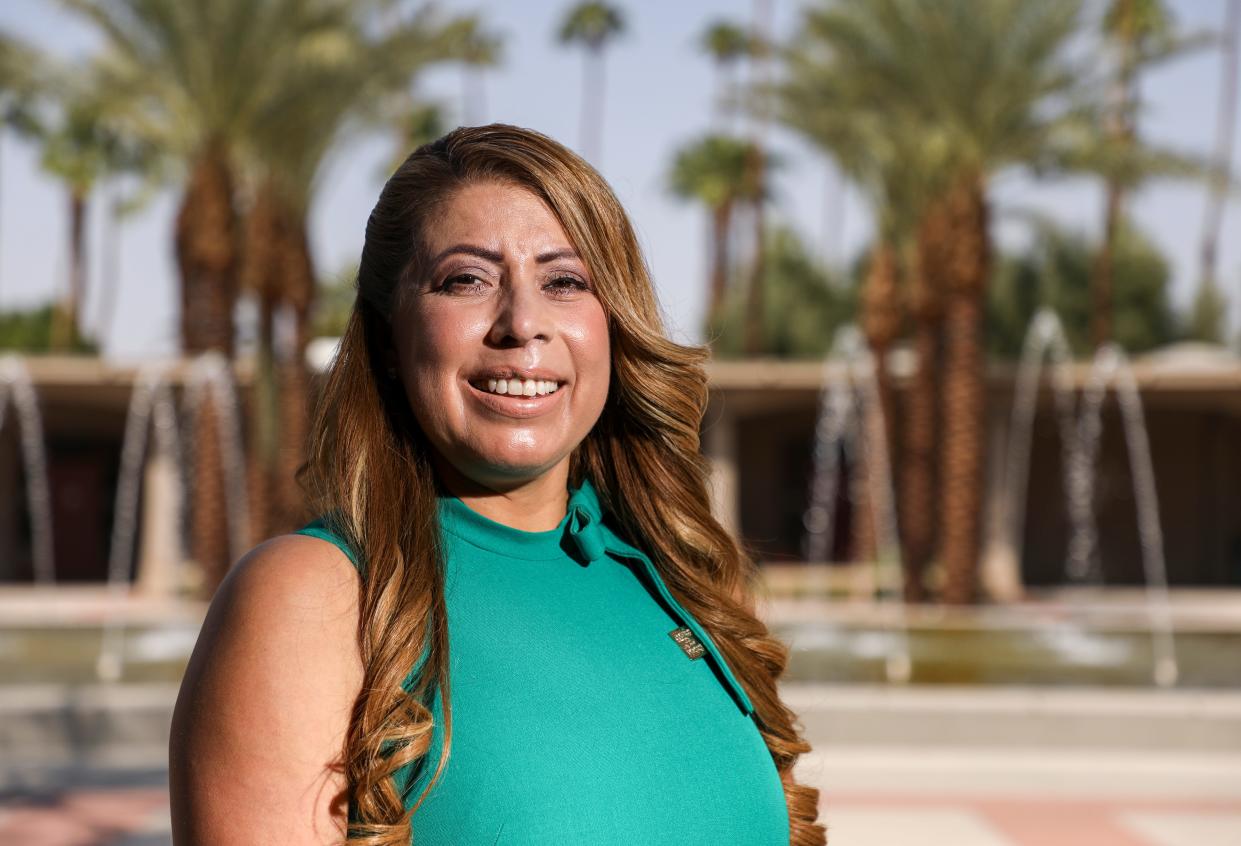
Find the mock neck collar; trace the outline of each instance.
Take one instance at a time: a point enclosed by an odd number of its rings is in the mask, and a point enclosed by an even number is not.
[[[536,532],[521,530],[493,520],[472,509],[456,496],[442,492],[437,498],[441,525],[444,531],[474,546],[503,556],[527,560],[550,560],[570,556],[584,565],[603,557],[605,540],[601,525],[603,510],[595,488],[589,479],[584,479],[580,486],[569,490],[566,513],[555,529]]]
[[[565,515],[555,529],[542,532],[527,532],[494,521],[469,508],[459,497],[441,494],[437,499],[442,530],[461,541],[503,557],[539,561],[570,558],[584,567],[603,559],[609,551],[617,556],[636,560],[645,570],[647,577],[676,617],[689,629],[715,661],[743,714],[754,715],[755,709],[746,691],[731,670],[707,632],[684,608],[671,593],[655,565],[647,555],[604,528],[602,506],[595,489],[587,478],[578,488],[570,490]]]

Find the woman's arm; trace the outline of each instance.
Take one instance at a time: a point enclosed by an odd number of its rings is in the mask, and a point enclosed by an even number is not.
[[[254,844],[338,844],[344,841],[346,810],[341,796],[345,783],[339,765],[350,714],[363,677],[356,639],[359,589],[357,573],[347,558],[328,542],[300,535],[284,535],[258,546],[237,563],[214,597],[183,680],[173,717],[170,748],[170,786],[174,841],[179,846],[250,846]]]

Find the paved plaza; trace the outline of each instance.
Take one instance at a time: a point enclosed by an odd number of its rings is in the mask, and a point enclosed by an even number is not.
[[[951,725],[929,717],[963,707],[970,698],[966,691],[892,693],[850,688],[790,690],[785,698],[806,708],[808,725],[854,721],[866,742],[857,744],[824,737],[798,764],[798,777],[822,790],[822,820],[829,828],[829,846],[1236,846],[1241,845],[1241,736],[1231,742],[1236,723],[1222,722],[1210,730],[1222,740],[1212,748],[1205,737],[1178,745],[1173,737],[1154,737],[1133,747],[1088,748],[1079,741],[1033,745],[1025,737],[1019,746],[961,744],[951,736]],[[0,846],[167,846],[170,842],[165,771],[154,768],[78,774],[76,785],[11,790],[0,802]],[[1071,733],[1075,716],[1065,710],[1071,704],[1079,714],[1110,705],[1116,712],[1167,711],[1171,704],[1159,696],[1143,707],[1146,695],[1081,691],[1052,696],[1029,712],[1033,726],[1052,711]],[[971,718],[985,735],[985,723],[1013,708],[1014,692],[977,690]],[[869,739],[886,712],[900,710],[904,722],[889,723],[900,742],[881,744]],[[1189,699],[1205,724],[1232,696]],[[909,729],[911,715],[928,727],[927,737],[916,737]],[[812,709],[813,698],[826,696],[831,708]],[[856,722],[861,712],[870,712],[871,723]]]
[[[922,790],[826,790],[821,818],[829,828],[829,846],[1167,846],[1236,846],[1241,843],[1241,798],[1161,798],[1149,795],[1097,798],[987,790],[937,792],[929,781]],[[170,843],[167,790],[162,786],[87,786],[11,803],[0,812],[0,843],[4,846],[165,846]],[[855,753],[843,756],[837,767],[860,764],[860,757]]]

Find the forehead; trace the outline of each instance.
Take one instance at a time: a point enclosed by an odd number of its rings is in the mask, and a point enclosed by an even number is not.
[[[506,246],[517,248],[526,243],[532,249],[571,246],[569,239],[553,212],[540,197],[524,187],[498,182],[483,182],[466,185],[454,192],[435,210],[425,227],[427,245],[431,253],[458,243],[497,247]]]

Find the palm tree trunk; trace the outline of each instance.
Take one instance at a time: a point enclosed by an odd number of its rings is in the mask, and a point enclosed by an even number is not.
[[[1199,285],[1213,284],[1215,279],[1219,238],[1228,183],[1231,177],[1231,166],[1238,88],[1239,64],[1239,48],[1238,41],[1241,36],[1241,0],[1228,0],[1223,31],[1223,56],[1220,98],[1217,113],[1216,139],[1213,162],[1219,171],[1210,185],[1204,222],[1200,253]]]
[[[604,112],[603,105],[605,94],[605,79],[602,47],[591,46],[584,52],[583,85],[583,98],[580,130],[582,141],[582,155],[597,168],[601,165],[602,126]]]
[[[765,255],[766,249],[764,234],[764,214],[763,203],[761,199],[755,202],[753,209],[755,232],[755,246],[753,264],[747,300],[744,343],[746,354],[753,356],[761,354],[764,350],[765,297],[766,269]]]
[[[80,335],[78,326],[85,282],[85,232],[86,200],[84,194],[76,188],[69,187],[69,262],[68,285],[63,298],[51,312],[50,343],[52,349],[61,351],[71,349]]]
[[[1096,348],[1112,340],[1114,307],[1114,258],[1125,198],[1125,186],[1119,176],[1113,175],[1107,179],[1103,242],[1094,264],[1091,287],[1092,312],[1091,317],[1091,343]],[[1134,81],[1137,69],[1136,59],[1138,34],[1137,19],[1138,11],[1133,0],[1119,0],[1119,63],[1112,91],[1112,110],[1107,122],[1106,132],[1117,145],[1126,150],[1131,147],[1135,132],[1133,111],[1135,104]]]
[[[195,163],[176,222],[176,253],[181,279],[181,347],[188,354],[216,351],[231,360],[234,352],[233,309],[237,296],[235,227],[231,172],[225,147],[219,142],[208,143]],[[192,555],[204,574],[204,589],[211,595],[231,563],[226,495],[219,438],[219,419],[212,395],[208,391],[196,432],[194,486],[192,493]]]
[[[885,494],[890,480],[875,478],[876,467],[893,467],[892,455],[894,410],[894,392],[888,362],[891,345],[899,332],[900,324],[896,254],[890,243],[880,241],[874,248],[863,289],[861,323],[874,363],[878,405],[864,408],[865,418],[862,422],[864,447],[858,451],[859,465],[854,490],[855,538],[854,543],[855,557],[864,560],[875,560],[880,553],[878,527],[879,523],[875,493]],[[880,461],[880,449],[889,456],[886,462]]]
[[[104,253],[99,283],[100,303],[98,310],[97,329],[98,339],[101,345],[105,345],[111,336],[119,296],[121,261],[121,198],[118,187],[114,183],[107,206],[106,224],[103,247]]]
[[[226,498],[227,494],[222,465],[224,456],[220,447],[220,419],[212,391],[208,390],[203,398],[198,420],[194,430],[193,458],[194,462],[191,525],[190,531],[192,556],[199,568],[202,578],[201,588],[205,598],[212,596],[227,572],[230,562],[229,528],[227,520]]]
[[[239,275],[241,286],[256,297],[259,311],[258,343],[248,420],[247,476],[249,487],[251,542],[258,543],[269,536],[277,522],[279,485],[274,482],[277,462],[279,425],[273,327],[279,292],[281,230],[275,184],[269,178],[260,185],[245,222],[244,251]]]
[[[249,448],[247,452],[247,469],[250,515],[251,543],[256,544],[270,536],[274,522],[273,492],[280,489],[273,482],[278,433],[276,376],[273,359],[273,324],[275,301],[269,293],[259,294],[259,334],[249,416]]]
[[[982,500],[985,465],[985,374],[983,315],[990,260],[988,217],[984,184],[980,177],[971,177],[959,183],[948,197],[950,262],[944,269],[949,285],[945,307],[943,409],[944,434],[942,454],[942,538],[941,555],[944,566],[943,601],[953,604],[971,603],[974,598],[981,544]]]
[[[1094,348],[1110,341],[1113,334],[1114,288],[1114,256],[1123,200],[1123,189],[1114,180],[1108,184],[1105,211],[1104,236],[1094,263],[1091,290],[1091,341]]]
[[[234,350],[233,311],[237,296],[237,268],[236,217],[233,205],[232,174],[226,151],[221,142],[210,142],[195,162],[176,223],[176,253],[181,279],[181,333],[183,350],[188,353],[198,353],[214,349],[231,359]]]
[[[279,373],[279,413],[281,436],[278,464],[279,490],[281,494],[278,530],[291,531],[308,520],[306,499],[298,480],[299,473],[308,456],[309,418],[309,376],[305,362],[305,353],[309,338],[310,319],[308,310],[293,308],[292,312],[293,332],[292,347],[287,358],[281,362]]]
[[[754,256],[747,296],[744,335],[744,348],[746,353],[752,356],[760,354],[764,347],[765,299],[765,222],[763,188],[765,181],[763,151],[757,143],[751,143],[748,153],[748,171],[747,180],[752,188],[747,193],[754,198],[752,202],[754,233]]]
[[[87,195],[81,190],[73,187],[70,194],[70,280],[66,319],[70,344],[80,337],[80,317],[86,294],[86,239]]]
[[[711,278],[707,312],[707,326],[714,326],[720,318],[727,287],[730,227],[732,214],[732,202],[724,202],[712,209],[712,255]]]
[[[905,597],[907,602],[924,602],[927,597],[924,578],[936,543],[936,446],[938,434],[938,367],[941,327],[940,319],[919,314],[914,329],[914,345],[918,364],[903,410],[901,431],[903,435],[900,486],[900,513],[905,573]]]
[[[309,420],[309,375],[306,364],[306,349],[310,339],[310,322],[316,290],[314,269],[305,217],[291,213],[288,217],[287,238],[282,265],[285,273],[283,289],[285,301],[292,318],[292,338],[280,361],[279,416],[282,436],[278,470],[280,481],[278,489],[282,491],[281,512],[282,527],[289,531],[307,520],[307,506],[303,491],[298,481],[298,475],[308,455]]]
[[[927,600],[926,573],[934,555],[939,538],[938,457],[941,436],[940,393],[944,300],[949,281],[945,276],[951,264],[950,252],[954,237],[946,200],[941,198],[926,208],[919,223],[913,248],[908,254],[906,269],[909,276],[910,307],[914,322],[913,334],[917,365],[902,417],[903,446],[902,450],[900,506],[906,599],[912,603]]]

